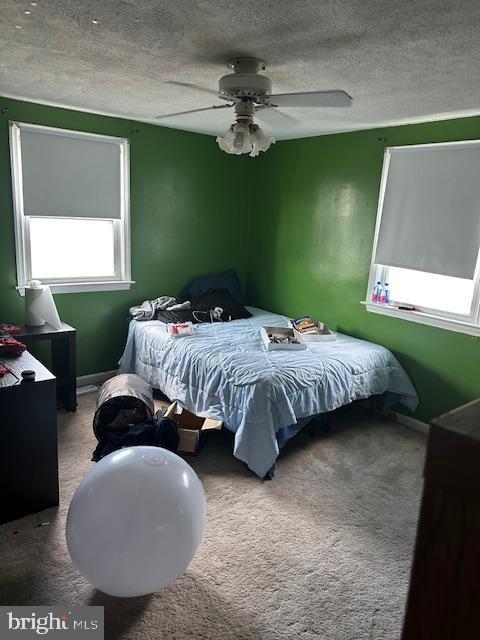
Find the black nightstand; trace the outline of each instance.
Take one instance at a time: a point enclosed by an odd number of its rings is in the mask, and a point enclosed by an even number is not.
[[[24,324],[12,323],[21,328],[21,332],[11,336],[28,345],[41,340],[50,340],[52,361],[51,369],[57,380],[57,400],[63,404],[68,411],[75,412],[77,404],[76,397],[76,329],[62,322],[62,328],[58,330],[48,324],[40,327],[31,327]]]

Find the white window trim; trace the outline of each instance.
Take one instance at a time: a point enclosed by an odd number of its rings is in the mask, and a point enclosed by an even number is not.
[[[381,315],[389,316],[474,336],[480,336],[480,252],[477,261],[474,278],[474,289],[470,314],[464,315],[412,305],[416,308],[412,310],[399,309],[399,306],[408,306],[408,302],[393,301],[389,304],[372,303],[371,299],[375,284],[379,281],[388,282],[388,267],[376,264],[374,260],[379,236],[380,224],[391,152],[390,148],[385,148],[380,188],[372,253],[366,296],[366,300],[361,302],[365,306],[367,311]],[[435,146],[446,146],[464,144],[464,142],[440,143]]]
[[[480,326],[471,323],[454,320],[417,310],[406,310],[400,309],[395,305],[378,304],[367,301],[361,301],[361,305],[365,305],[367,311],[373,313],[402,319],[422,324],[440,328],[456,332],[480,337]]]
[[[20,133],[21,129],[41,130],[49,132],[56,132],[72,136],[83,136],[90,139],[115,142],[120,145],[121,177],[121,218],[114,221],[116,271],[119,275],[118,278],[105,279],[101,278],[61,280],[42,280],[42,284],[48,284],[53,293],[89,292],[100,291],[127,290],[135,282],[131,278],[130,192],[129,177],[130,173],[129,140],[122,138],[30,124],[10,120],[10,149],[14,218],[16,257],[17,283],[16,289],[22,297],[29,280],[30,268],[30,254],[28,250],[29,217],[24,215]]]

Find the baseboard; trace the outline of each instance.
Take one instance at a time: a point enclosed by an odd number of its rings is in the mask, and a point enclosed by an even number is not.
[[[387,412],[387,415],[394,415],[397,422],[412,429],[420,432],[424,434],[428,434],[429,432],[430,425],[426,423],[411,416],[406,415],[395,411]]]
[[[425,434],[429,434],[430,425],[418,419],[393,410],[388,410],[373,409],[374,413],[382,416],[392,422],[397,422],[412,429]],[[367,399],[361,403],[366,409],[372,411],[370,399]]]
[[[77,388],[88,385],[101,385],[102,383],[118,374],[118,370],[110,370],[112,371],[107,371],[95,373],[77,377]]]

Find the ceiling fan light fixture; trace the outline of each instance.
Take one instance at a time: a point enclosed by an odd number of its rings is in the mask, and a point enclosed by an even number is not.
[[[274,138],[266,136],[262,130],[258,125],[240,120],[229,128],[225,135],[217,137],[216,141],[220,148],[227,153],[236,155],[249,154],[251,158],[258,156],[261,151],[263,152],[268,150],[271,144],[275,142]]]

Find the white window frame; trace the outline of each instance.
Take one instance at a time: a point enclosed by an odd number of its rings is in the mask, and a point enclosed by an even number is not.
[[[130,181],[129,140],[115,137],[11,121],[9,129],[15,236],[17,281],[16,289],[23,297],[27,285],[31,279],[30,216],[24,216],[21,147],[20,134],[22,130],[39,130],[48,133],[53,132],[86,139],[112,142],[118,144],[120,149],[121,187],[120,201],[121,215],[119,219],[103,218],[94,218],[98,220],[112,220],[114,229],[115,276],[106,278],[99,277],[79,278],[57,278],[41,279],[42,284],[48,284],[53,293],[84,292],[122,290],[129,289],[134,282],[131,278],[130,219]],[[80,218],[68,217],[68,219],[79,219],[86,220],[91,218]],[[42,216],[43,219],[52,219],[52,216]],[[54,219],[65,219],[59,215]]]
[[[417,304],[413,305],[407,301],[392,299],[389,304],[380,304],[371,302],[374,286],[378,281],[389,282],[388,274],[389,270],[388,266],[376,264],[374,260],[376,253],[378,240],[389,165],[391,154],[391,148],[385,148],[383,166],[377,212],[376,223],[366,298],[362,303],[366,306],[367,311],[381,315],[399,318],[406,320],[475,336],[480,336],[480,251],[477,261],[474,277],[474,288],[470,312],[466,314],[458,314],[436,309],[421,306]],[[449,146],[459,144],[458,142],[436,144],[435,146]],[[399,309],[399,306],[409,306],[415,306],[414,310]],[[431,145],[413,145],[409,148],[429,146]]]

